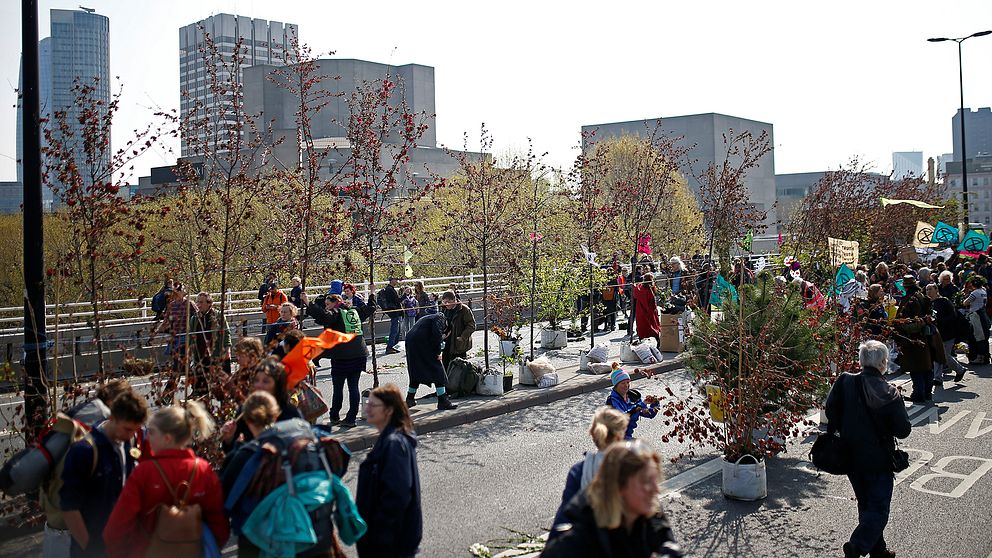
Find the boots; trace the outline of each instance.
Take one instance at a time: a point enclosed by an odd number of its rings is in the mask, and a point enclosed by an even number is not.
[[[843,550],[845,558],[861,558],[862,554],[854,548],[854,546],[849,542],[843,543]]]
[[[408,408],[412,408],[416,406],[417,405],[416,398],[414,394],[410,394],[408,393],[406,397],[406,404]]]
[[[458,407],[450,401],[449,397],[445,394],[446,395],[439,395],[438,397],[437,410],[452,410]]]

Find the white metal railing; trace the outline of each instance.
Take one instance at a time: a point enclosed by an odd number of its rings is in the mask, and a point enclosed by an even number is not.
[[[102,326],[130,326],[154,323],[154,313],[151,309],[151,297],[99,302]],[[91,304],[86,302],[58,303],[58,312],[55,304],[46,304],[46,327],[65,332],[82,329],[91,329],[93,313]],[[424,278],[405,280],[409,282],[418,280],[424,282],[426,291],[431,292],[446,290],[451,283],[456,285],[461,293],[478,295],[482,290],[482,274]],[[228,291],[226,299],[225,312],[230,318],[260,313],[260,304],[257,298],[257,289],[241,291]],[[11,335],[23,333],[24,307],[0,307],[0,335]],[[489,273],[492,289],[505,288],[504,279],[506,272]],[[331,285],[319,285],[306,288],[308,295],[313,296],[327,292]],[[354,282],[355,286],[366,299],[370,296],[361,282]],[[220,299],[220,292],[210,294],[216,299]],[[280,289],[288,295],[291,289]]]

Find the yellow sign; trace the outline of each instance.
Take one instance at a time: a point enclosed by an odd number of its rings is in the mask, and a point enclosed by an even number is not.
[[[722,423],[724,422],[723,395],[722,390],[720,387],[712,385],[707,385],[706,390],[709,406],[710,414],[713,421]]]

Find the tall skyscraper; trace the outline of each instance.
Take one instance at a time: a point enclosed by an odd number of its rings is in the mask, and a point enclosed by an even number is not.
[[[73,86],[77,82],[95,87],[94,97],[106,104],[110,102],[109,18],[89,10],[69,10],[51,9],[50,14],[50,36],[39,41],[39,91],[41,115],[42,119],[51,119],[56,111],[68,110],[68,120],[71,126],[79,127],[74,102]],[[18,106],[17,127],[17,159],[21,160],[23,152],[23,121],[22,112]],[[80,163],[84,157],[80,141],[75,156]],[[17,168],[18,181],[23,181],[23,171],[19,162]],[[52,194],[47,190],[44,194],[46,203],[52,200]],[[83,133],[74,133],[71,137],[80,138]],[[23,77],[19,76],[19,88],[22,84]]]
[[[992,156],[992,107],[983,107],[975,111],[965,107],[965,135],[968,159]],[[960,126],[961,111],[959,110],[952,118],[952,129],[954,161],[958,162],[962,161],[961,139]]]
[[[900,180],[906,178],[918,178],[923,176],[923,152],[892,152],[893,172],[892,176],[893,180]]]
[[[225,100],[216,98],[211,91],[204,53],[205,45],[205,33],[214,42],[224,64],[232,65],[235,49],[240,41],[245,57],[242,67],[238,69],[240,79],[243,68],[260,64],[280,66],[285,64],[287,52],[292,52],[294,39],[298,38],[298,25],[227,14],[218,14],[179,29],[180,108],[184,116],[201,102],[208,112],[215,110]],[[185,157],[197,155],[184,137],[181,144],[181,155]]]

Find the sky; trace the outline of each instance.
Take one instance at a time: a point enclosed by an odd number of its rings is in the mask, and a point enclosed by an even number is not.
[[[496,152],[524,149],[529,138],[552,166],[568,167],[574,159],[581,125],[712,112],[773,123],[775,170],[778,174],[836,169],[855,156],[888,173],[893,151],[923,151],[924,158],[952,152],[951,118],[959,106],[957,51],[954,43],[927,43],[927,37],[960,37],[992,27],[992,1],[838,0],[827,2],[765,1],[688,1],[567,2],[506,0],[495,3],[379,0],[372,2],[229,0],[86,0],[85,5],[110,18],[110,64],[123,92],[113,143],[123,146],[129,132],[153,120],[153,110],[178,108],[178,28],[220,12],[299,24],[301,39],[317,52],[335,51],[335,56],[396,64],[417,63],[435,67],[438,143],[461,148],[464,133],[477,142],[479,126],[484,122],[493,134]],[[15,180],[16,89],[21,45],[20,2],[5,0],[0,3],[0,95],[0,180]],[[964,43],[965,104],[971,108],[992,105],[992,36],[970,39]],[[178,144],[165,144],[137,161],[133,183],[150,168],[173,163]],[[49,36],[49,9],[76,9],[79,2],[40,0],[40,37]]]

